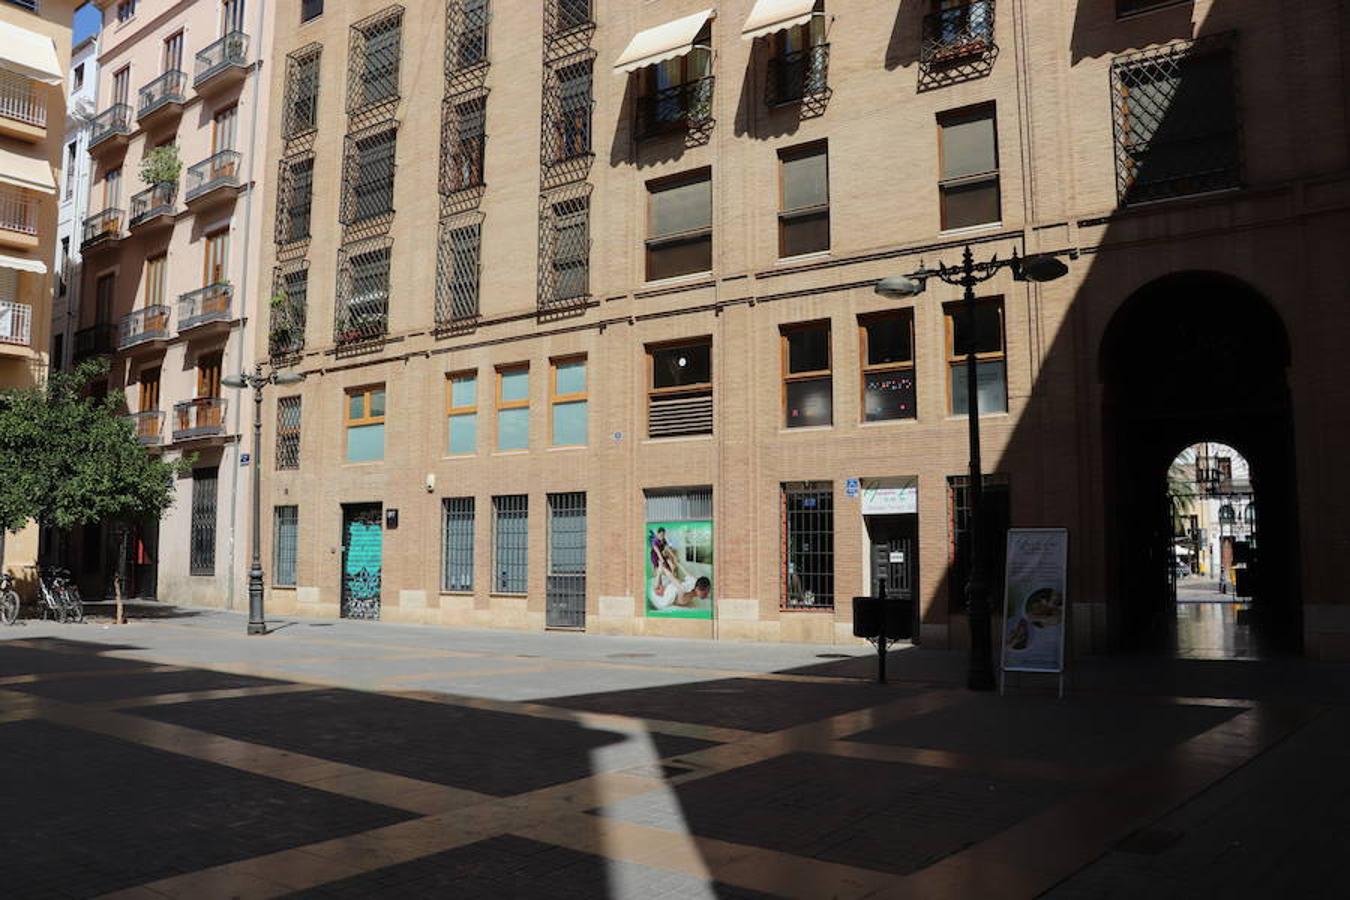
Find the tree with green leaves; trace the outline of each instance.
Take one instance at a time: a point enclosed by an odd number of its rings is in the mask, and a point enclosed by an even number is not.
[[[100,399],[86,395],[87,386],[106,371],[106,362],[88,361],[71,372],[51,372],[44,384],[0,391],[0,527],[15,532],[31,521],[63,530],[104,521],[156,521],[173,502],[175,476],[190,469],[191,459],[166,462],[148,453],[136,438],[134,429],[114,394]],[[121,581],[117,587],[117,622],[123,621]]]

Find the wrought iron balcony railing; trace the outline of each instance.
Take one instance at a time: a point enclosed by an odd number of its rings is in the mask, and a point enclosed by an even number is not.
[[[38,204],[35,196],[30,193],[11,188],[2,188],[0,192],[0,230],[23,233],[29,235],[37,235],[37,214]]]
[[[131,421],[138,442],[143,445],[158,445],[162,442],[164,415],[162,410],[149,410],[130,414],[126,417]]]
[[[124,350],[151,341],[168,339],[170,308],[165,304],[155,304],[129,313],[120,320],[118,330],[118,348]]]
[[[180,334],[197,327],[214,322],[227,321],[231,318],[232,294],[232,286],[228,283],[217,283],[180,295],[178,302],[178,330]]]
[[[126,136],[130,134],[132,110],[128,104],[118,103],[98,114],[91,122],[89,143],[90,149],[112,137],[118,135]]]
[[[173,215],[176,196],[177,182],[160,182],[132,196],[130,204],[130,214],[129,227],[134,228],[148,220],[161,215]]]
[[[928,14],[924,19],[920,62],[927,65],[940,65],[983,54],[994,47],[994,0],[973,0],[967,3]]]
[[[173,429],[172,436],[175,441],[189,440],[225,434],[225,414],[227,403],[226,399],[206,397],[175,403],[173,411]]]
[[[76,361],[90,357],[109,354],[113,349],[115,333],[115,326],[111,323],[96,323],[95,325],[75,331],[74,337],[73,356]]]
[[[773,57],[768,64],[766,90],[766,105],[775,106],[799,102],[805,97],[824,93],[828,85],[829,44],[819,44]]]
[[[106,209],[86,218],[83,225],[82,247],[88,248],[100,243],[116,241],[122,237],[121,231],[125,214],[121,208]]]
[[[371,341],[384,337],[388,331],[388,297],[369,297],[348,302],[345,306],[338,309],[335,319],[334,341],[338,345]]]
[[[224,150],[188,168],[185,200],[191,201],[218,188],[225,187],[236,187],[240,184],[239,173],[241,153],[234,150]]]
[[[19,346],[29,346],[31,341],[32,309],[31,305],[10,301],[0,301],[0,343]]]
[[[195,54],[194,87],[199,86],[221,72],[233,66],[246,66],[249,40],[248,35],[240,31],[231,31]]]
[[[638,98],[636,114],[636,132],[638,139],[642,139],[669,132],[682,130],[708,121],[711,117],[714,82],[714,76],[708,76],[690,82],[661,90],[649,95]]]
[[[37,127],[45,127],[47,112],[44,96],[36,89],[35,82],[18,74],[0,71],[0,117],[6,118]]]
[[[185,72],[179,69],[174,69],[165,72],[140,89],[137,117],[142,118],[171,103],[183,104],[186,98],[187,76]]]

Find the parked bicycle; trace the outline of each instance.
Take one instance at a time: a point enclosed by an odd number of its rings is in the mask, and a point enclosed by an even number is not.
[[[38,600],[39,612],[42,619],[50,619],[60,622],[80,622],[84,620],[83,602],[77,587],[73,583],[67,570],[56,568],[38,570]]]
[[[0,623],[7,625],[13,625],[17,619],[20,607],[20,599],[17,593],[13,588],[13,576],[7,572],[2,572],[0,576]]]

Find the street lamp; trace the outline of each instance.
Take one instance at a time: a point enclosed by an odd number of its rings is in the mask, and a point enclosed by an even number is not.
[[[264,585],[260,549],[260,517],[261,513],[260,472],[262,462],[261,451],[261,419],[263,395],[263,388],[268,385],[289,385],[299,383],[304,376],[296,373],[273,370],[264,376],[262,363],[256,363],[253,373],[242,373],[224,377],[221,382],[225,386],[238,389],[252,388],[254,396],[252,483],[252,559],[248,582],[249,610],[248,634],[266,634],[264,614]]]
[[[1011,269],[1015,281],[1048,282],[1067,274],[1068,267],[1053,255],[1018,256],[1015,249],[1010,259],[1000,260],[996,255],[987,262],[975,263],[971,247],[964,247],[961,266],[950,268],[940,263],[936,270],[923,267],[910,274],[883,278],[875,286],[876,293],[889,298],[912,298],[924,292],[928,279],[936,278],[947,284],[963,288],[963,309],[969,337],[965,362],[969,445],[969,536],[971,549],[969,574],[965,588],[971,644],[967,683],[971,690],[992,690],[996,685],[992,661],[991,619],[987,565],[980,514],[983,497],[975,332],[976,300],[975,287],[992,278],[1003,268]]]

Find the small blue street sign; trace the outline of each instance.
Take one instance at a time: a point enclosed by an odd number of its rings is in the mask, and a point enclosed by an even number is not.
[[[251,457],[249,453],[241,453],[239,457],[239,464],[242,466],[247,466],[250,462]]]
[[[848,478],[846,481],[845,491],[847,497],[852,498],[858,496],[860,488],[860,481],[856,478]]]

